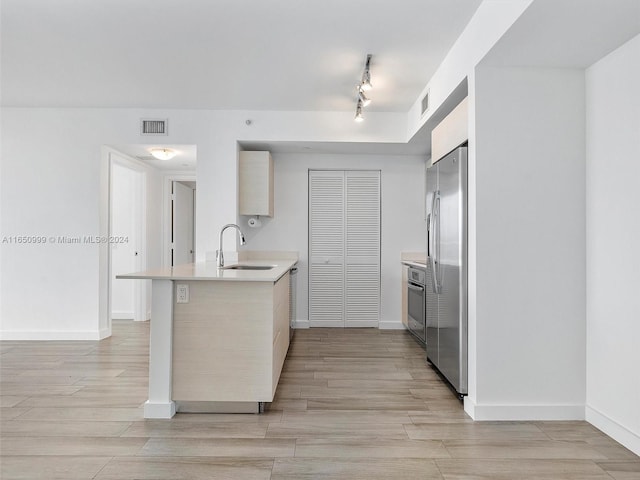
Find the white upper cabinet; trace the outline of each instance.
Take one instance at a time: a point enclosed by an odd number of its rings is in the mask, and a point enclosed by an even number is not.
[[[241,151],[239,157],[239,215],[257,215],[273,217],[274,209],[274,174],[273,161],[269,151]]]
[[[468,97],[465,97],[432,131],[432,163],[435,163],[459,146],[468,141]]]

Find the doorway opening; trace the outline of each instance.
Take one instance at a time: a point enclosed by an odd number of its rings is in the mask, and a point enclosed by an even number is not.
[[[173,180],[171,186],[172,191],[171,200],[171,244],[170,261],[172,266],[194,262],[195,254],[195,221],[196,199],[196,181],[183,181]]]
[[[162,215],[163,221],[163,228],[162,267],[169,267],[194,262],[196,257],[195,245],[196,231],[196,182],[196,175],[174,174],[169,174],[164,177],[163,188],[163,211]]]
[[[176,189],[185,188],[183,197],[189,198],[193,213],[187,216],[187,226],[180,231],[190,230],[191,234],[185,234],[186,240],[182,243],[192,246],[186,250],[194,257],[195,216],[196,145],[152,145],[133,144],[102,146],[100,205],[100,237],[110,240],[97,245],[100,251],[99,276],[99,324],[100,338],[110,337],[112,319],[148,320],[151,314],[151,280],[121,280],[114,277],[121,273],[129,273],[170,266],[173,205],[171,201],[173,181],[181,182]],[[176,154],[171,160],[159,160],[149,153],[155,148],[165,148],[173,150]]]

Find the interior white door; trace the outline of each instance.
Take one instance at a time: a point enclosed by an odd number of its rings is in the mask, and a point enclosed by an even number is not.
[[[194,254],[194,189],[178,181],[173,181],[172,211],[172,266],[193,262]]]
[[[344,173],[332,171],[310,171],[309,176],[309,256],[310,260],[309,277],[309,320],[311,326],[344,327]]]
[[[366,327],[377,326],[379,322],[380,284],[380,171],[309,171],[309,319],[311,327]]]
[[[379,322],[380,288],[380,225],[381,221],[380,206],[380,171],[346,171],[345,175],[346,185],[345,224],[346,228],[345,245],[346,282],[345,327],[377,327]]]

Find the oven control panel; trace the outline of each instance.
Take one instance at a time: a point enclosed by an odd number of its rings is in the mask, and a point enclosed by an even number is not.
[[[425,283],[425,271],[417,268],[410,267],[408,271],[408,277],[409,281],[422,285],[426,284]]]

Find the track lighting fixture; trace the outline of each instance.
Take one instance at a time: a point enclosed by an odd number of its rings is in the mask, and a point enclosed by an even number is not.
[[[367,54],[365,64],[364,70],[361,77],[361,82],[357,86],[357,101],[356,114],[354,120],[360,122],[364,120],[362,113],[362,108],[367,106],[371,103],[371,99],[366,96],[365,92],[372,89],[370,69],[370,65],[372,54]]]

